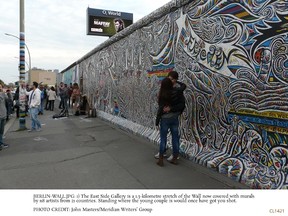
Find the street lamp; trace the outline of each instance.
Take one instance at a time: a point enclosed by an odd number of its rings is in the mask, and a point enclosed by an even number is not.
[[[25,42],[25,21],[24,17],[25,15],[24,4],[25,0],[19,0],[19,37],[16,36],[11,34],[5,33],[5,35],[13,37],[18,39],[19,41],[19,81],[21,81],[25,80],[25,46],[26,46],[29,56],[29,64],[30,62],[29,69],[30,72],[31,68],[31,59],[30,52]],[[27,129],[25,123],[26,125],[25,115],[26,117],[26,92],[19,84],[19,101],[20,105],[19,114],[19,130],[23,130]]]
[[[25,104],[21,104],[21,107],[19,111],[19,129],[17,130],[25,130],[26,128],[26,122],[25,117],[26,113],[25,109]],[[25,46],[28,52],[29,58],[29,66],[25,60],[25,64],[28,66],[29,70],[29,74],[31,71],[31,57],[30,52],[28,47],[25,42]],[[10,36],[16,38],[20,41],[20,38],[16,36],[11,34],[5,33],[6,36]],[[13,57],[19,59],[21,62],[20,58],[16,57]],[[20,70],[20,63],[19,65],[19,72]],[[21,75],[19,77],[21,80]],[[20,96],[20,91],[19,93],[19,98]],[[19,83],[19,87],[20,89],[20,85]],[[19,99],[20,101],[20,98]]]
[[[28,69],[29,67],[29,73],[31,70],[31,58],[29,49],[27,45],[26,44],[25,42],[25,46],[28,52],[29,58],[29,65]],[[20,38],[14,35],[7,33],[3,33],[7,36],[10,36],[18,39],[19,41],[20,39]]]

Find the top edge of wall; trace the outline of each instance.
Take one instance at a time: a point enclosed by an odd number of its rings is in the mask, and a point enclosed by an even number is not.
[[[146,26],[169,13],[170,13],[187,4],[193,1],[194,0],[173,0],[159,8],[154,11],[148,15],[144,17],[139,20],[113,36],[102,43],[89,52],[81,58],[60,72],[61,73],[62,73],[68,70],[91,56],[97,52],[129,35],[133,33],[133,32]]]

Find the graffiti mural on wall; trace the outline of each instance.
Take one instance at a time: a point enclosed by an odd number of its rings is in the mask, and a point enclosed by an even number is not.
[[[288,52],[287,15],[288,2],[280,1],[230,1],[212,4],[208,1],[201,5],[189,5],[183,8],[186,15],[184,26],[180,29],[179,53],[176,58],[186,58],[185,62],[192,62],[188,67],[184,66],[182,70],[186,70],[186,78],[191,80],[196,103],[196,115],[193,119],[199,147],[193,156],[201,163],[206,164],[210,167],[218,168],[221,173],[225,173],[236,180],[241,181],[254,188],[287,188],[288,181],[287,176],[288,161],[287,148],[288,117],[286,113],[288,108],[287,93]],[[278,153],[275,155],[276,148]]]
[[[79,64],[79,72],[83,73],[84,91],[89,97],[90,102],[99,110],[144,127],[134,127],[133,132],[147,136],[154,127],[157,107],[157,95],[159,88],[159,81],[169,70],[174,69],[179,72],[180,78],[188,86],[185,92],[186,108],[181,118],[181,150],[184,156],[208,167],[213,168],[253,188],[288,188],[288,85],[288,2],[283,0],[250,0],[228,1],[206,0],[204,1],[193,1],[162,17],[147,26],[141,28],[90,56]],[[154,135],[154,140],[159,141],[159,136]]]

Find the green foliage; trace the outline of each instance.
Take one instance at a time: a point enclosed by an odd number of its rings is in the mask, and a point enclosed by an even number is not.
[[[0,79],[0,84],[3,86],[6,84]]]

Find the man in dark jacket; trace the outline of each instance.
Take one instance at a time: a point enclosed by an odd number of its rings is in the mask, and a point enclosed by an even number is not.
[[[172,71],[168,73],[168,78],[170,78],[173,84],[172,99],[173,106],[169,107],[168,106],[165,110],[164,108],[164,112],[180,112],[179,116],[184,111],[185,107],[185,98],[183,93],[186,88],[186,84],[183,83],[178,81],[178,74],[176,71]]]

